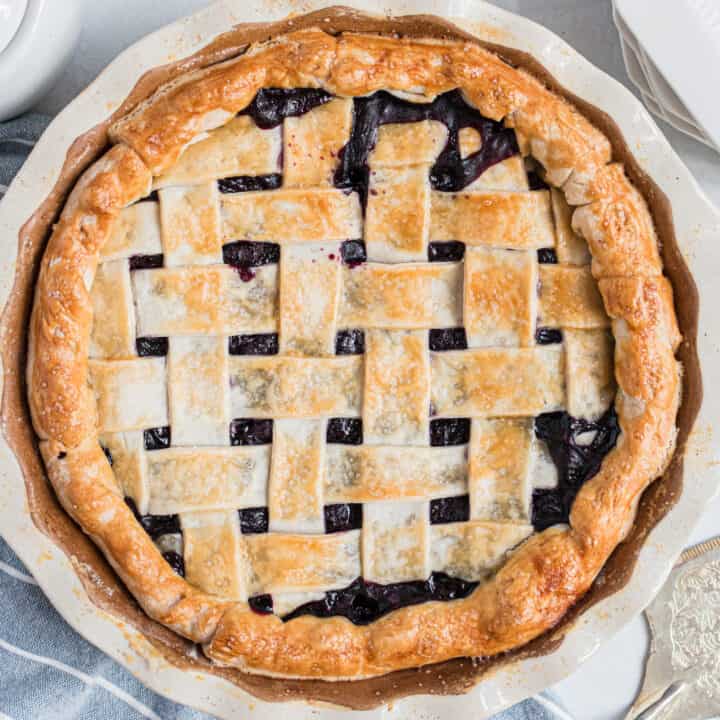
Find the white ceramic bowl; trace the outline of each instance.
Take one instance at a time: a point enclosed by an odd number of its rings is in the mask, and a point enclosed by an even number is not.
[[[586,611],[555,652],[541,658],[524,660],[495,672],[467,695],[457,697],[417,696],[395,703],[393,707],[353,714],[353,720],[452,718],[456,720],[480,720],[565,678],[601,644],[639,614],[661,587],[705,506],[715,494],[720,478],[720,452],[711,435],[720,418],[720,395],[709,392],[687,449],[684,493],[675,507],[653,531],[641,551],[634,573],[626,588]],[[621,85],[590,64],[561,39],[539,25],[478,0],[345,0],[345,4],[367,11],[426,12],[448,16],[467,31],[491,41],[527,50],[546,66],[566,88],[607,111],[617,121],[641,165],[663,189],[672,202],[679,242],[700,289],[702,308],[718,300],[717,279],[720,275],[720,213],[714,209],[639,101]],[[139,633],[91,605],[64,554],[34,527],[26,506],[23,481],[14,457],[0,438],[0,529],[58,610],[75,629],[159,693],[224,718],[260,718],[334,720],[348,717],[345,712],[296,704],[272,705],[259,701],[218,677],[180,671],[164,661]],[[274,20],[299,9],[297,0],[221,0],[193,16],[150,35],[119,56],[100,77],[53,121],[0,204],[0,258],[0,295],[3,304],[11,286],[18,231],[55,182],[69,145],[76,136],[93,126],[122,101],[143,71],[191,53],[236,22]],[[720,387],[720,314],[701,311],[698,341],[706,388]],[[302,0],[302,11],[328,5],[316,0]]]
[[[81,0],[0,0],[0,113],[0,121],[16,116],[28,109],[46,92],[67,63],[77,42],[81,26]]]
[[[0,0],[0,53],[7,47],[19,28],[27,8],[27,0]]]

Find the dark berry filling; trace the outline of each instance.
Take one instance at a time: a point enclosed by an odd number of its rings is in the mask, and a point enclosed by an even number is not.
[[[181,531],[178,515],[141,515],[133,499],[129,497],[125,497],[126,503],[149,536],[154,540],[163,535],[180,533]]]
[[[169,448],[171,443],[171,431],[170,427],[158,427],[144,430],[144,448],[149,451]]]
[[[140,357],[155,356],[166,356],[168,353],[168,337],[138,337],[136,340],[136,348],[137,352]]]
[[[252,597],[248,599],[248,605],[252,611],[262,615],[272,614],[273,610],[273,603],[272,596],[268,594],[263,594]]]
[[[428,247],[428,258],[430,262],[460,262],[464,257],[465,251],[465,247],[464,243],[455,241],[447,242],[431,242]]]
[[[327,428],[326,439],[327,443],[358,445],[363,443],[362,424],[361,419],[355,418],[333,418],[328,421]]]
[[[280,246],[274,243],[262,242],[238,241],[223,245],[223,262],[237,268],[242,269],[265,265],[278,263],[280,258]]]
[[[324,599],[302,605],[283,618],[287,621],[305,614],[320,617],[342,616],[357,625],[365,625],[398,608],[434,600],[451,600],[467,597],[478,584],[447,576],[442,573],[433,573],[428,580],[381,585],[359,578],[347,587],[340,590],[327,592]]]
[[[130,270],[154,269],[163,267],[164,257],[162,254],[155,254],[153,255],[137,255],[129,257],[129,264]]]
[[[554,525],[568,522],[569,510],[565,493],[560,492],[555,488],[552,489],[537,489],[533,490],[532,499],[532,521],[536,530],[541,530]],[[570,498],[570,503],[574,499],[574,495]]]
[[[324,521],[326,533],[332,533],[362,528],[362,505],[355,503],[348,503],[344,504],[324,505]]]
[[[273,421],[270,419],[234,419],[230,425],[230,435],[231,445],[235,446],[244,445],[260,445],[272,443],[273,429]]]
[[[229,353],[232,355],[275,355],[279,353],[278,334],[258,334],[256,335],[247,335],[231,336],[229,339]]]
[[[545,345],[562,343],[563,339],[562,330],[544,327],[541,327],[536,330],[535,339],[537,344],[541,345]]]
[[[268,129],[278,126],[285,118],[303,115],[314,108],[330,101],[333,96],[323,90],[306,88],[290,89],[266,88],[259,91],[249,106],[241,113],[250,115],[258,126],[264,129]]]
[[[218,180],[219,191],[226,194],[233,193],[270,190],[279,188],[282,183],[282,175],[278,173],[273,174],[254,176],[237,176]]]
[[[336,355],[346,355],[363,354],[365,351],[365,342],[364,331],[357,329],[339,331],[336,335],[335,348]]]
[[[537,250],[538,262],[542,264],[555,264],[558,262],[556,253],[553,248],[542,248]]]
[[[367,261],[366,249],[363,241],[357,240],[349,240],[343,242],[341,246],[341,255],[343,262],[353,268]]]
[[[468,349],[465,328],[452,328],[450,329],[432,329],[429,333],[429,345],[431,351],[438,351],[461,350]]]
[[[256,272],[250,268],[242,266],[235,268],[239,276],[243,282],[249,282],[256,277]]]
[[[163,557],[177,574],[184,578],[185,575],[185,569],[183,556],[174,551],[167,551],[162,553]]]
[[[497,122],[483,117],[478,111],[467,104],[459,91],[453,90],[440,96],[430,103],[411,103],[384,91],[377,92],[368,97],[356,98],[354,102],[354,122],[350,139],[341,152],[339,165],[334,180],[336,187],[357,191],[364,205],[367,198],[369,179],[368,157],[376,143],[379,126],[388,123],[410,123],[430,119],[444,123],[448,129],[448,141],[430,171],[430,179],[433,189],[443,191],[459,191],[481,175],[487,168],[519,153],[514,131]],[[464,127],[476,128],[482,139],[482,149],[464,158],[460,155],[459,132]]]
[[[534,171],[527,172],[529,188],[531,191],[544,190],[549,189],[549,186],[542,178],[538,173]]]
[[[440,524],[458,522],[465,522],[469,520],[470,512],[469,495],[451,497],[432,500],[430,504],[430,520],[431,524]]]
[[[140,524],[153,541],[157,541],[161,537],[168,534],[181,534],[181,529],[178,515],[141,515],[133,499],[129,497],[125,497],[125,502],[131,510]],[[177,574],[184,578],[185,574],[184,558],[181,555],[174,551],[169,550],[162,553],[163,557]]]
[[[268,507],[258,507],[239,510],[241,530],[242,534],[252,534],[267,533],[269,524]]]
[[[464,418],[446,418],[440,419],[430,420],[430,440],[431,446],[446,446],[463,445],[469,443],[471,426],[470,419]]]
[[[535,418],[535,435],[545,442],[558,472],[558,486],[552,489],[537,489],[533,492],[532,507],[532,523],[538,531],[558,523],[567,523],[573,501],[581,487],[599,471],[603,459],[616,444],[620,431],[616,412],[613,406],[599,420],[592,422],[574,418],[564,412],[546,413]]]

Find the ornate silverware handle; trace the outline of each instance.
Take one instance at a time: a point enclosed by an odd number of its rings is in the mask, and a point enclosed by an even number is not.
[[[634,720],[659,720],[687,687],[686,681],[678,681],[672,683],[665,691],[659,699],[635,717]]]
[[[720,716],[720,565],[720,535],[685,550],[663,587],[645,611],[651,637],[650,649],[646,662],[644,682],[628,718],[634,720],[699,720]],[[661,698],[648,707],[645,698]]]

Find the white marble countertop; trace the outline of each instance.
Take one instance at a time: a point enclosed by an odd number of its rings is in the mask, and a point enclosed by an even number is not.
[[[207,0],[178,0],[150,3],[145,0],[83,0],[85,22],[78,47],[70,64],[54,88],[35,109],[55,114],[80,92],[111,60],[131,43],[152,31],[207,4]],[[617,635],[606,642],[581,668],[553,689],[572,715],[580,720],[619,720],[623,718],[639,687],[648,640],[644,619],[638,618]],[[492,0],[499,6],[524,15],[544,25],[558,34],[599,67],[634,91],[624,68],[618,37],[612,22],[610,0]],[[660,126],[673,146],[714,202],[720,206],[720,155],[661,122]],[[707,509],[694,534],[693,542],[720,533],[720,499]]]

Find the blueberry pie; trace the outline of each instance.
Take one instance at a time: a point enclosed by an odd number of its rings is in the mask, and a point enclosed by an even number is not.
[[[665,470],[674,452],[681,382],[673,291],[664,274],[652,214],[604,135],[577,107],[531,74],[467,37],[348,30],[296,20],[235,56],[176,76],[111,125],[107,150],[76,182],[44,251],[32,311],[27,372],[30,408],[48,476],[62,505],[102,551],[147,615],[197,644],[217,664],[282,678],[361,679],[460,657],[491,657],[521,646],[555,626],[590,586],[631,526],[641,492]]]

